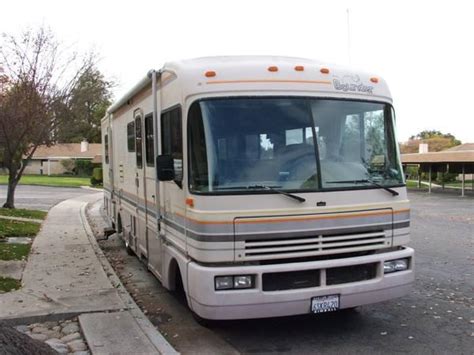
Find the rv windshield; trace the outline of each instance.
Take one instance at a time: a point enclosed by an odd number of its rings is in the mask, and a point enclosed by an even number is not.
[[[392,107],[387,104],[349,100],[285,97],[245,97],[240,98],[206,99],[194,102],[190,108],[188,124],[189,144],[189,184],[191,191],[200,193],[217,192],[252,191],[277,189],[296,192],[395,186],[403,184],[403,180],[394,133]]]

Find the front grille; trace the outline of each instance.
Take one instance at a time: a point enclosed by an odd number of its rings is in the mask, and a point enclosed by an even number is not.
[[[262,287],[263,291],[274,291],[294,289],[307,288],[312,287],[316,287],[320,285],[320,270],[303,270],[301,271],[284,272],[274,273],[266,273],[262,275]]]
[[[321,286],[321,270],[317,269],[306,270],[285,272],[266,273],[262,274],[262,291],[278,291],[316,287]],[[374,279],[377,275],[377,263],[368,263],[370,264],[355,265],[340,267],[326,269],[326,286],[336,285],[357,282]]]
[[[331,268],[326,270],[326,285],[335,285],[354,282],[369,280],[375,278],[377,273],[377,263],[372,263],[368,264],[356,265],[344,267]]]
[[[244,255],[246,260],[259,260],[279,258],[304,257],[315,255],[323,255],[344,253],[379,249],[387,246],[388,241],[383,230],[360,233],[330,234],[306,237],[278,239],[248,240],[244,241]]]

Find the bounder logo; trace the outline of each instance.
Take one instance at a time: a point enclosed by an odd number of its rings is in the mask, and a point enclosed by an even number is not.
[[[373,86],[363,84],[359,76],[357,75],[346,75],[341,78],[334,76],[333,80],[333,84],[336,91],[337,90],[347,92],[353,92],[373,94]]]

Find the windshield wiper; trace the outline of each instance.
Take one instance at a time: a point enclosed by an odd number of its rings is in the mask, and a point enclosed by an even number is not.
[[[368,183],[372,184],[372,185],[383,189],[389,192],[394,196],[398,196],[399,194],[398,192],[388,187],[381,185],[377,183],[372,180],[364,179],[360,179],[362,180],[355,180],[335,181],[329,181],[325,183],[331,183],[336,184],[340,183],[341,184],[347,184],[351,183],[355,184],[362,183]]]
[[[275,187],[271,186],[263,185],[253,185],[246,187],[249,189],[263,189],[267,190],[274,191],[281,194],[294,199],[302,203],[306,201],[306,199],[301,197],[287,192],[279,189]]]

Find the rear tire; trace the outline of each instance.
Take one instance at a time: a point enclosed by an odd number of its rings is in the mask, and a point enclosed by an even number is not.
[[[126,251],[128,255],[133,255],[134,253],[130,246],[130,233],[128,233],[127,235],[122,226],[121,216],[119,213],[118,217],[117,226],[117,233],[120,239],[124,242],[125,248]]]
[[[126,237],[127,236],[123,236],[122,240],[123,240],[127,254],[131,256],[135,254],[133,250],[130,245],[130,234]]]

